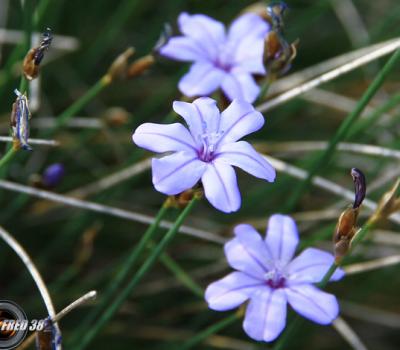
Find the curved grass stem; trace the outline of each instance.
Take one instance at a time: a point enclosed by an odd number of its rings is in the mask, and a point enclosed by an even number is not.
[[[327,165],[331,159],[339,142],[347,137],[353,124],[357,120],[372,98],[377,92],[384,82],[387,77],[394,67],[396,67],[400,59],[400,50],[398,49],[390,58],[360,99],[355,108],[342,123],[336,133],[331,139],[327,148],[321,155],[316,158],[311,167],[305,180],[301,182],[289,199],[286,210],[290,212],[297,204],[302,195],[308,188],[311,183],[313,177]]]
[[[203,332],[198,333],[181,346],[178,348],[181,350],[186,350],[191,349],[210,336],[222,330],[230,325],[236,321],[241,317],[241,313],[240,311],[236,313],[225,318],[211,326],[202,331]]]
[[[167,211],[168,207],[164,204],[160,209],[153,222],[148,228],[139,242],[132,250],[127,259],[122,262],[119,272],[116,275],[110,282],[100,301],[96,306],[80,324],[76,334],[71,341],[73,343],[79,340],[87,331],[96,318],[98,318],[101,313],[111,302],[115,294],[126,279],[140,256],[156,232],[162,219]]]
[[[89,344],[115,314],[128,297],[129,297],[134,289],[145,275],[153,266],[175,236],[179,228],[194,206],[198,199],[194,198],[181,213],[170,230],[166,234],[157,246],[152,251],[149,256],[130,281],[124,290],[120,293],[109,307],[105,311],[91,329],[87,331],[83,339],[81,339],[79,344],[74,348],[77,350],[81,350],[86,349]]]
[[[16,149],[15,151],[14,147],[10,147],[0,160],[0,169],[4,166],[13,158],[16,153]]]

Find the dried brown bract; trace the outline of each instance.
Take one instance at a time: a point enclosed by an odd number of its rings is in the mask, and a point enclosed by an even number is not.
[[[351,168],[351,175],[353,179],[355,192],[353,206],[348,208],[343,211],[338,220],[333,236],[335,259],[338,262],[347,254],[351,246],[351,241],[357,230],[357,220],[360,208],[361,205],[365,197],[366,191],[366,182],[364,174],[358,168]]]
[[[44,57],[44,54],[49,48],[53,39],[51,31],[48,27],[44,33],[43,33],[41,42],[40,42],[39,46],[34,48],[30,49],[24,59],[23,64],[23,73],[26,79],[30,81],[37,77],[39,75],[40,65]]]

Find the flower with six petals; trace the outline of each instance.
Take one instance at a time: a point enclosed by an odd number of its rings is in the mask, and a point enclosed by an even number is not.
[[[264,75],[266,72],[263,64],[264,40],[271,26],[259,16],[255,14],[247,13],[234,20],[227,33],[223,24],[205,15],[200,14],[190,15],[182,12],[178,19],[179,28],[183,36],[173,37],[159,50],[160,54],[175,60],[194,62],[189,71],[180,81],[178,86],[181,92],[187,96],[207,96],[220,87],[229,100],[240,99],[253,103],[261,90],[253,78],[253,74]]]
[[[322,291],[312,284],[321,281],[326,272],[334,261],[333,255],[315,248],[308,248],[295,258],[293,258],[299,239],[295,222],[288,216],[276,214],[270,217],[267,233],[264,240],[252,226],[244,224],[235,227],[235,238],[225,244],[225,254],[229,264],[237,271],[231,273],[224,278],[209,285],[206,291],[205,297],[211,309],[219,311],[230,310],[249,300],[243,324],[245,332],[252,338],[259,341],[273,341],[285,328],[287,303],[297,312],[303,316],[319,324],[329,324],[338,316],[338,303],[335,296]],[[338,280],[344,276],[343,270],[338,269],[330,280]]]
[[[144,123],[137,128],[133,135],[133,141],[139,146],[154,152],[162,153],[169,152],[174,152],[159,159],[152,159],[152,179],[156,190],[168,195],[175,195],[193,187],[201,179],[206,197],[213,206],[224,212],[230,212],[237,211],[241,204],[241,199],[235,172],[232,166],[238,167],[256,177],[272,182],[275,178],[275,170],[247,141],[238,141],[244,136],[260,129],[264,123],[264,118],[250,103],[236,99],[221,113],[216,105],[216,101],[210,98],[204,97],[196,100],[192,103],[176,101],[172,104],[175,112],[183,117],[190,129],[179,123],[166,125],[151,123]]]

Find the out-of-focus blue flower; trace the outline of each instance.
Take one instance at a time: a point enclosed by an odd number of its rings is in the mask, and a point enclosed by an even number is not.
[[[253,103],[261,90],[251,75],[255,74],[264,75],[266,72],[263,64],[264,40],[270,28],[269,24],[256,14],[244,14],[233,22],[227,33],[223,24],[207,16],[200,14],[190,15],[182,12],[178,19],[179,28],[183,35],[171,38],[166,45],[161,48],[159,52],[166,57],[177,60],[194,62],[189,71],[179,82],[179,89],[187,96],[206,96],[221,87],[224,93],[230,100],[240,99]]]
[[[293,309],[303,316],[319,324],[329,324],[337,317],[339,309],[336,297],[317,288],[312,284],[320,282],[334,260],[333,255],[315,248],[307,248],[300,255],[293,259],[299,239],[295,222],[291,217],[277,214],[270,217],[267,233],[264,240],[252,226],[244,224],[235,227],[235,238],[225,244],[225,254],[229,264],[237,271],[231,273],[224,278],[209,285],[206,291],[205,297],[211,309],[219,311],[230,310],[249,300],[243,324],[245,332],[252,338],[259,341],[273,341],[285,328],[287,303],[291,305]],[[338,280],[344,276],[343,270],[338,269],[330,280]]]
[[[63,164],[59,163],[55,163],[46,168],[43,174],[42,179],[43,185],[48,188],[52,188],[58,185],[62,180],[65,174],[65,169]]]
[[[183,117],[188,125],[189,129],[179,123],[166,125],[150,123],[143,124],[137,128],[133,135],[133,141],[139,146],[154,152],[162,153],[167,152],[175,152],[160,159],[152,159],[153,184],[157,190],[168,195],[175,195],[193,187],[201,179],[206,197],[213,206],[224,212],[232,212],[239,209],[241,202],[236,176],[232,165],[240,168],[254,176],[272,182],[275,178],[275,169],[246,141],[237,141],[244,136],[260,129],[264,123],[264,118],[249,102],[234,100],[227,109],[220,113],[215,100],[203,96],[192,103],[175,101],[173,105],[174,111]]]

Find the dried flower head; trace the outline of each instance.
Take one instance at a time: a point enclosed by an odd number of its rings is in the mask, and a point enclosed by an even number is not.
[[[127,69],[127,78],[132,78],[140,75],[144,73],[155,63],[155,59],[153,55],[149,53],[149,55],[144,56],[136,60],[131,64],[129,66]]]
[[[274,1],[267,6],[267,14],[269,18],[269,20],[272,24],[272,29],[276,32],[282,32],[284,27],[284,22],[283,20],[284,16],[288,9],[288,7],[286,3],[282,1]]]
[[[265,38],[264,62],[268,72],[273,76],[271,77],[283,75],[290,69],[292,61],[293,61],[297,54],[297,50],[298,40],[291,44],[287,42],[283,34],[284,24],[283,18],[288,8],[288,7],[284,2],[278,1],[280,2],[274,2],[267,7],[267,11],[269,18],[269,20],[272,24],[272,29]]]
[[[11,124],[13,136],[13,146],[16,150],[21,148],[28,151],[32,150],[28,143],[29,134],[30,130],[29,122],[31,115],[29,109],[29,105],[27,96],[16,89],[14,91],[17,96],[12,108],[11,119]]]
[[[231,273],[224,278],[209,285],[205,294],[205,298],[210,308],[217,311],[225,311],[235,308],[249,300],[243,324],[244,331],[252,338],[256,340],[269,342],[277,338],[284,328],[286,323],[286,311],[288,302],[297,313],[319,324],[329,324],[337,317],[339,309],[336,297],[320,290],[313,285],[321,281],[332,264],[334,259],[331,254],[315,248],[307,248],[298,256],[294,258],[295,251],[299,241],[298,231],[294,220],[288,216],[276,214],[270,217],[265,239],[250,225],[242,224],[235,227],[234,232],[236,237],[225,244],[225,254],[229,265],[237,271]],[[345,273],[339,268],[330,279],[334,281],[341,279]]]
[[[50,28],[47,28],[43,34],[39,46],[31,49],[29,51],[25,57],[23,63],[23,73],[27,80],[32,80],[38,76],[39,72],[40,65],[44,57],[44,54],[49,48],[53,39]]]
[[[50,318],[47,318],[43,321],[45,322],[44,326],[42,330],[36,332],[36,350],[61,350],[62,339],[61,335]]]
[[[351,246],[351,242],[357,230],[357,220],[360,208],[366,194],[366,182],[364,174],[358,168],[351,168],[351,175],[353,179],[355,192],[353,206],[344,210],[340,216],[333,235],[334,249],[336,262],[339,262],[348,252]]]
[[[134,47],[129,47],[114,60],[109,69],[107,73],[107,75],[110,79],[111,81],[125,79],[127,76],[128,66],[128,62],[130,58],[134,55],[135,51]]]

